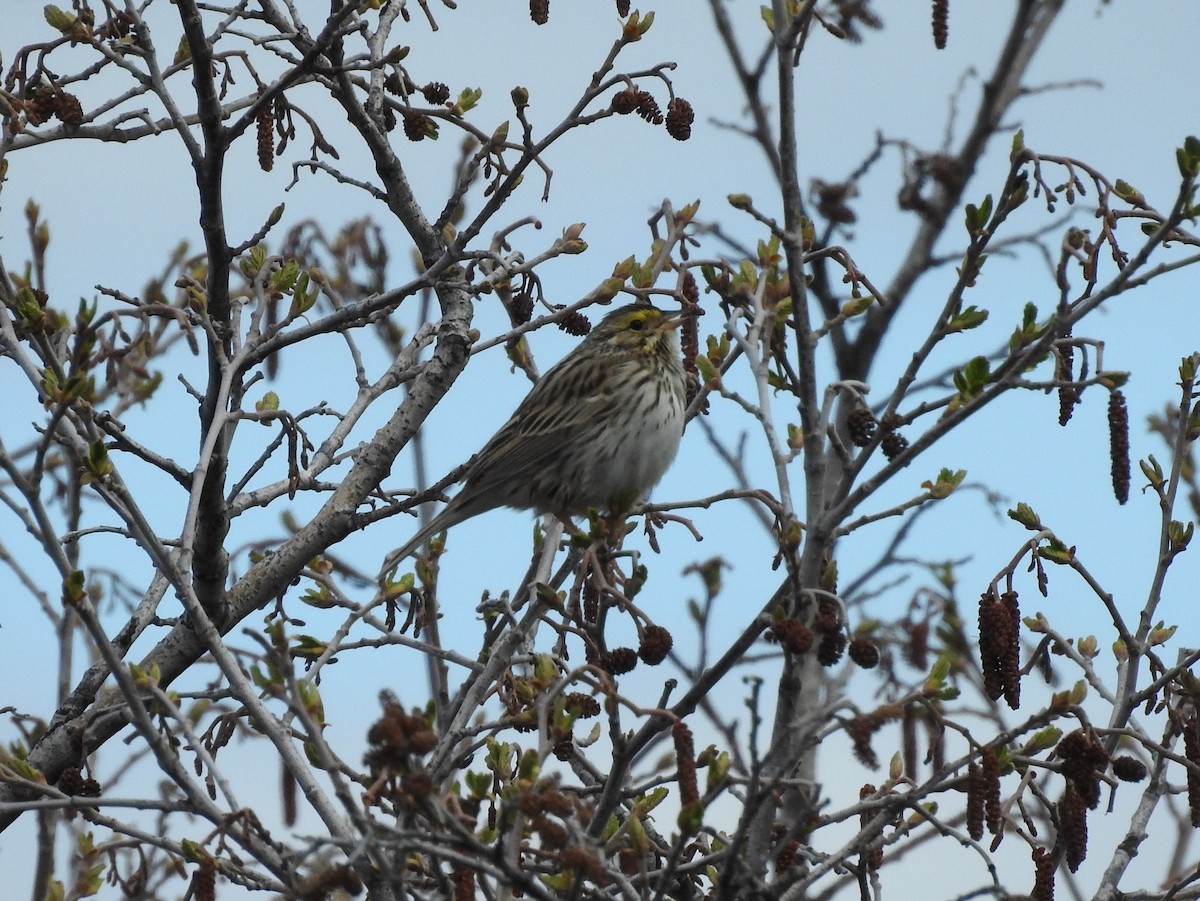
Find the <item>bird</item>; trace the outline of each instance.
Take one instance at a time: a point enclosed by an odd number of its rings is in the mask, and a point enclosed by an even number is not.
[[[683,320],[647,303],[622,306],[607,314],[572,351],[543,375],[511,416],[468,464],[461,489],[440,513],[383,562],[384,575],[433,536],[476,515],[501,506],[553,514],[566,521],[593,508],[612,514],[625,513],[660,481],[676,455],[685,425],[686,381],[675,332]]]

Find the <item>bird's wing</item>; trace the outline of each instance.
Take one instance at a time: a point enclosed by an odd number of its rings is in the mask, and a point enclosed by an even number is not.
[[[588,366],[571,366],[559,372],[551,368],[525,398],[509,420],[480,451],[466,476],[464,492],[476,497],[515,479],[528,478],[557,453],[579,429],[591,426],[606,416],[605,410],[613,403],[616,395],[608,388],[616,382],[591,361]],[[579,399],[565,404],[564,395]]]

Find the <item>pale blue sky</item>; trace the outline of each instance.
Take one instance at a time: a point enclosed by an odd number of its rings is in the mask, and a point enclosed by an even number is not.
[[[751,243],[761,235],[754,223],[726,209],[725,195],[745,191],[774,213],[764,162],[753,146],[709,119],[736,120],[742,108],[723,57],[698,6],[670,3],[624,64],[631,69],[675,59],[674,86],[697,110],[693,139],[681,145],[632,116],[571,135],[548,154],[555,173],[550,203],[540,202],[541,181],[533,175],[496,226],[526,215],[537,215],[545,227],[517,232],[515,246],[535,254],[572,222],[587,221],[588,254],[556,260],[540,272],[551,300],[573,301],[607,275],[616,261],[648,250],[646,220],[665,196],[677,207],[699,197],[702,211]],[[1176,185],[1173,148],[1200,129],[1200,60],[1194,52],[1200,5],[1178,0],[1151,4],[1071,3],[1035,66],[1035,83],[1100,78],[1104,85],[1041,93],[1022,102],[1010,124],[1038,151],[1077,156],[1137,186],[1155,205],[1168,206]],[[98,283],[135,293],[182,237],[198,243],[192,174],[173,135],[121,146],[73,142],[12,154],[0,205],[0,253],[11,269],[25,257],[23,204],[35,197],[51,226],[50,283],[53,302],[69,309]],[[1125,610],[1136,610],[1144,593],[1157,537],[1155,503],[1135,488],[1127,508],[1117,508],[1108,488],[1103,399],[1088,395],[1069,430],[1058,430],[1056,399],[1022,397],[999,404],[913,464],[870,509],[908,497],[941,467],[960,468],[1013,500],[1027,500],[1085,556]],[[933,50],[926,4],[890,5],[886,30],[851,46],[817,31],[800,67],[802,180],[843,178],[869,152],[876,129],[931,149],[941,142],[949,97],[966,68],[990,69],[1009,4],[953,5],[949,47]],[[535,128],[557,121],[601,58],[617,26],[611,3],[554,4],[548,26],[531,26],[522,3],[465,3],[457,13],[438,11],[441,32],[432,37],[417,15],[407,29],[413,78],[486,88],[475,122],[496,124],[510,113],[509,88],[528,86]],[[1113,305],[1083,329],[1106,341],[1106,365],[1135,372],[1128,386],[1135,458],[1165,450],[1140,430],[1147,414],[1173,402],[1178,358],[1200,348],[1196,274],[1184,273]],[[706,542],[696,547],[681,529],[669,530],[644,603],[651,616],[677,627],[683,600],[696,594],[695,580],[677,576],[687,563],[722,553],[734,563],[722,609],[736,631],[775,584],[768,538],[742,509],[730,506],[695,514]],[[483,589],[514,588],[522,573],[531,519],[526,513],[496,512],[455,528],[442,581],[446,632],[473,650],[480,630],[473,609]],[[248,236],[281,199],[288,204],[283,226],[313,215],[332,230],[358,215],[384,213],[360,193],[313,175],[285,195],[289,166],[306,144],[302,135],[270,175],[258,171],[250,134],[232,156],[226,196],[232,237]],[[426,428],[434,477],[473,453],[513,409],[527,385],[498,350],[476,358]],[[972,495],[952,500],[919,527],[914,547],[931,556],[975,558],[963,571],[962,598],[968,605],[1025,536],[1017,525],[995,518]],[[400,684],[415,703],[423,673],[414,654],[392,649],[327,669],[325,688],[336,734],[352,748],[375,711],[377,689]],[[12,591],[0,613],[0,703],[46,716],[51,710],[51,680],[29,676],[54,648],[49,631],[26,597]],[[972,353],[986,352],[1006,337],[1027,300],[1049,310],[1056,294],[1043,264],[1032,256],[1017,263],[995,259],[969,300],[992,311],[991,323],[956,340]],[[910,220],[894,211],[897,160],[890,158],[864,183],[853,250],[858,267],[883,286],[904,248]],[[302,365],[287,361],[278,391],[285,406],[344,405],[353,390],[341,344],[330,339]],[[874,373],[878,396],[886,394],[953,275],[948,270],[922,281]],[[166,422],[163,404],[131,417],[131,427],[188,467],[195,461],[194,414],[170,373],[162,389],[179,419]],[[727,477],[694,427],[656,498],[692,498],[726,487]],[[420,196],[434,213],[441,207],[458,141],[444,128],[442,141],[400,147]],[[1031,583],[1022,586],[1027,611],[1043,609],[1065,629],[1090,630],[1095,603],[1068,577],[1055,572],[1050,600],[1036,600]],[[354,536],[335,550],[368,568],[408,535],[403,519]],[[8,11],[0,49],[7,66],[18,46],[46,34],[39,4],[18,4]],[[0,869],[10,875],[26,866],[34,822],[27,817],[0,840]],[[1008,135],[998,139],[966,196],[973,201],[996,189],[1007,166]],[[1197,570],[1184,555],[1162,615],[1184,617]],[[0,395],[0,422],[6,425],[38,416],[24,385]],[[841,566],[848,578],[890,532],[885,529],[845,543]],[[370,165],[343,135],[335,113],[327,125],[347,171],[368,178]],[[167,534],[177,532],[182,506],[164,485],[162,503],[148,512]],[[565,336],[541,332],[531,340],[543,368],[572,346]],[[142,557],[116,538],[92,545],[109,565]],[[387,223],[397,282],[409,275],[401,229]],[[717,401],[713,412],[728,437],[753,426]],[[275,509],[242,527],[242,536],[278,532]],[[732,3],[746,34],[760,29],[756,3]],[[503,325],[485,302],[475,323],[488,337]],[[656,698],[666,671],[644,674],[646,700]],[[411,461],[401,457],[390,484],[411,485]],[[853,762],[846,790],[875,777]],[[907,599],[907,587],[880,600],[892,612]],[[6,511],[0,518],[6,541],[21,546]],[[735,678],[726,687],[733,708],[745,689]],[[21,376],[3,360],[0,379],[13,385]],[[767,479],[766,457],[755,451],[754,473]],[[1019,859],[1015,889],[1027,881],[1028,860]],[[1030,202],[1028,221],[1046,222]],[[0,741],[14,737],[2,721]]]

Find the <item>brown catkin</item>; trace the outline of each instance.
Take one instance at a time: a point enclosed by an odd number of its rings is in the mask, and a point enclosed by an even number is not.
[[[1000,782],[998,757],[995,749],[990,746],[985,746],[981,753],[981,767],[983,776],[985,821],[989,832],[994,835],[998,835],[1002,827],[1002,813],[1000,799]]]
[[[906,775],[915,779],[918,771],[919,760],[917,739],[919,735],[917,731],[919,723],[916,705],[905,705],[901,721],[901,732],[902,740],[901,744],[902,758]]]
[[[1001,661],[1001,669],[1004,686],[1004,698],[1009,707],[1016,711],[1020,706],[1020,642],[1019,638],[1020,616],[1017,591],[1008,590],[1001,597],[1006,617],[1005,626],[1007,643],[1003,651],[1003,657]]]
[[[1062,762],[1061,771],[1064,777],[1073,784],[1080,798],[1088,808],[1095,809],[1099,804],[1101,788],[1099,774],[1108,765],[1109,759],[1108,753],[1101,744],[1093,740],[1090,734],[1083,729],[1078,729],[1063,737],[1056,747],[1055,752]]]
[[[861,854],[861,863],[868,870],[874,872],[880,869],[883,859],[883,847],[875,847]],[[860,800],[865,800],[876,792],[876,785],[867,782],[860,788]],[[874,817],[875,813],[871,811],[863,811],[860,815],[860,830],[864,829]]]
[[[535,24],[544,25],[548,21],[549,11],[549,0],[530,0],[530,17]]]
[[[1035,868],[1034,886],[1030,894],[1031,901],[1053,901],[1054,895],[1054,864],[1053,857],[1045,848],[1035,847],[1031,853]]]
[[[215,884],[217,868],[215,859],[206,855],[200,862],[199,866],[193,877],[192,885],[194,898],[198,901],[215,901]]]
[[[880,719],[871,715],[860,715],[847,722],[846,731],[853,743],[853,750],[856,757],[864,766],[873,769],[879,768],[879,760],[871,744],[871,738],[883,723]]]
[[[688,726],[681,720],[675,723],[672,729],[672,735],[675,747],[678,785],[680,794],[680,803],[684,806],[698,803],[700,799],[698,788],[693,736]]]
[[[1128,411],[1123,393],[1119,390],[1112,390],[1109,397],[1108,414],[1112,483],[1115,496],[1119,504],[1124,504],[1128,501],[1130,485],[1130,456]]]
[[[932,17],[932,28],[935,47],[940,50],[945,48],[948,36],[948,22],[949,0],[933,0]]]
[[[454,901],[472,901],[476,896],[474,871],[462,864],[454,864],[451,873],[454,895]]]
[[[1073,874],[1086,857],[1087,836],[1086,805],[1076,789],[1074,782],[1068,781],[1063,796],[1058,805],[1059,824],[1068,867]]]
[[[968,771],[967,785],[966,822],[969,836],[976,841],[982,839],[984,832],[984,825],[986,794],[987,788],[982,768],[975,764],[970,764]]]
[[[930,626],[927,620],[913,624],[908,631],[908,641],[905,647],[905,657],[911,666],[921,671],[925,671],[928,666],[928,659]]]
[[[1000,602],[993,591],[989,590],[981,594],[978,617],[979,645],[981,667],[986,695],[992,700],[996,700],[1004,694],[1004,685],[1002,665],[1002,648],[998,631],[1001,617],[999,608]]]
[[[1194,712],[1184,721],[1183,728],[1184,747],[1185,755],[1192,764],[1200,764],[1200,725]],[[1188,800],[1191,817],[1191,823],[1194,828],[1200,828],[1200,778],[1189,768],[1187,774]]]
[[[1070,343],[1062,343],[1057,346],[1057,359],[1055,377],[1056,381],[1069,382],[1073,380],[1073,368],[1074,348]],[[1080,398],[1080,390],[1073,386],[1063,386],[1058,389],[1059,403],[1059,426],[1065,426],[1072,417],[1074,409]]]
[[[256,119],[257,139],[257,155],[260,169],[265,172],[270,172],[273,167],[275,152],[273,103],[265,103],[260,110]]]
[[[295,825],[297,817],[297,783],[293,772],[286,766],[281,766],[280,782],[282,817],[284,825],[290,827]]]

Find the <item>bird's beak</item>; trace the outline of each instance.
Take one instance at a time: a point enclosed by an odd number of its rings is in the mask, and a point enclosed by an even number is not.
[[[663,331],[674,329],[680,327],[684,322],[686,317],[681,314],[673,317],[664,317],[659,323],[658,328]]]

